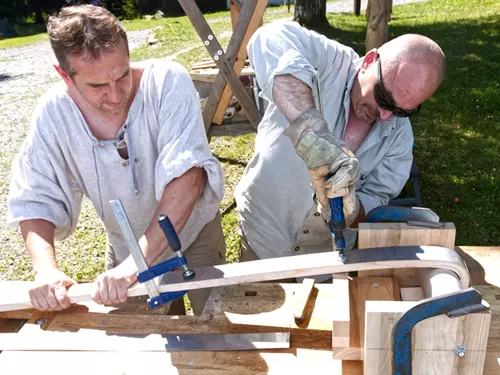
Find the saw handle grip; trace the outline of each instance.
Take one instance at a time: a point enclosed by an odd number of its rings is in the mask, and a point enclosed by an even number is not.
[[[168,242],[169,247],[175,252],[181,251],[181,245],[180,240],[174,227],[167,215],[163,214],[158,216],[157,220],[159,225],[163,231],[166,238]]]
[[[345,227],[345,217],[343,207],[343,197],[337,197],[335,198],[330,198],[329,201],[331,212],[331,219],[330,224],[331,230],[337,250],[343,251],[345,248],[345,240],[343,236],[343,230]]]

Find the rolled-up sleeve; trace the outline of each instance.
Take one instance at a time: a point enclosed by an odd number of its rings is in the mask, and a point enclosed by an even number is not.
[[[356,193],[358,198],[361,202],[366,213],[379,206],[387,205],[390,199],[397,197],[408,180],[413,158],[412,150],[413,144],[413,137],[409,120],[404,120],[409,122],[401,126],[405,128],[397,134],[392,140],[388,148],[388,152],[384,155],[376,167],[366,177],[361,186]]]
[[[318,69],[319,73],[326,68],[328,63],[330,67],[335,66],[339,53],[344,51],[356,55],[353,51],[313,31],[309,31],[293,21],[276,21],[259,28],[254,34],[250,40],[247,47],[248,56],[255,73],[258,83],[262,90],[260,96],[269,101],[273,102],[272,89],[275,76],[280,75],[290,74],[303,81],[313,89],[314,80]]]
[[[178,65],[175,69],[171,69],[171,73],[167,75],[161,100],[158,118],[160,128],[157,143],[159,155],[155,168],[155,197],[159,201],[167,184],[173,179],[182,175],[191,168],[196,167],[205,168],[207,179],[201,203],[212,204],[219,201],[223,198],[223,187],[224,181],[220,163],[212,154],[210,149],[203,124],[198,94],[188,73],[182,66]]]
[[[14,160],[12,166],[12,178],[10,182],[8,198],[8,210],[7,225],[14,228],[22,221],[34,219],[42,219],[55,224],[55,239],[62,240],[66,238],[74,231],[78,220],[83,193],[73,181],[67,169],[56,143],[50,135],[39,130],[38,122],[54,121],[50,117],[50,109],[45,108],[34,115],[34,121],[27,138],[21,150]]]

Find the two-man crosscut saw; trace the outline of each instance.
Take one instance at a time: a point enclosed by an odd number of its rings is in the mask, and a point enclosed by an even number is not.
[[[183,276],[183,271],[173,271],[165,275],[163,279],[164,284],[158,285],[158,289],[161,293],[208,288],[245,283],[276,280],[289,278],[369,270],[403,268],[431,268],[446,269],[454,272],[458,277],[463,289],[468,288],[470,283],[470,277],[465,262],[454,250],[436,246],[403,246],[379,248],[361,249],[348,252],[344,262],[337,252],[332,252],[284,257],[207,267],[195,269],[196,275],[195,279],[186,282]],[[28,291],[35,285],[31,282],[6,282],[0,283],[0,311],[7,311],[32,308]],[[95,286],[94,282],[72,285],[67,291],[71,302],[76,303],[91,301]],[[146,286],[139,284],[131,287],[128,291],[128,297],[147,295]]]

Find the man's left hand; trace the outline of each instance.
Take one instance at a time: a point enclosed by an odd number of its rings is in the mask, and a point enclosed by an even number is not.
[[[96,284],[96,289],[92,298],[97,303],[107,305],[114,305],[128,301],[127,300],[127,289],[136,281],[137,267],[131,257],[130,257],[123,262],[123,263],[112,269],[105,272],[97,277],[95,284]]]

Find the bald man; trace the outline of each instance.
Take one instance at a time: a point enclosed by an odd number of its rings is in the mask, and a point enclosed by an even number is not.
[[[278,21],[260,28],[253,36],[248,45],[248,54],[261,90],[261,97],[267,100],[267,108],[263,119],[259,125],[255,145],[255,152],[235,192],[240,226],[242,261],[249,260],[330,251],[332,244],[328,221],[330,217],[328,198],[343,197],[346,226],[353,228],[375,207],[388,204],[389,200],[399,195],[408,178],[412,162],[413,135],[409,117],[419,111],[421,104],[431,96],[443,80],[445,69],[445,57],[439,45],[422,35],[403,35],[360,57],[350,48],[289,21]],[[348,228],[344,232],[348,248],[352,247],[356,241],[355,232]]]

